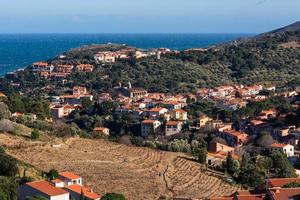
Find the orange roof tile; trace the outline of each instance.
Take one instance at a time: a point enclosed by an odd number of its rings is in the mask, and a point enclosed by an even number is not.
[[[146,124],[151,124],[155,122],[157,120],[145,120],[141,123]]]
[[[282,148],[286,146],[286,144],[278,143],[274,143],[270,145],[269,146],[269,147],[280,148]]]
[[[300,195],[300,188],[277,188],[279,189],[274,189],[270,190],[270,194],[272,197],[272,199],[277,200],[282,200],[299,199]]]
[[[73,173],[73,172],[66,171],[64,172],[60,172],[59,175],[60,176],[70,180],[72,180],[76,179],[81,178],[80,176]]]
[[[29,186],[34,189],[39,191],[44,194],[50,196],[56,196],[64,194],[67,194],[68,192],[60,188],[54,187],[50,182],[43,180],[41,181],[35,181],[26,183],[27,186]]]
[[[69,190],[74,192],[78,194],[82,194],[80,193],[83,192],[84,196],[90,199],[96,199],[100,198],[100,195],[96,194],[98,193],[94,193],[88,188],[80,185],[74,184],[76,185],[71,185],[66,188],[69,189]]]
[[[300,184],[300,177],[298,178],[271,178],[267,180],[267,184],[269,188],[279,187],[283,187],[285,185],[289,183],[295,182],[299,182]]]
[[[166,124],[166,126],[176,126],[180,123],[182,122],[176,121],[168,121]]]

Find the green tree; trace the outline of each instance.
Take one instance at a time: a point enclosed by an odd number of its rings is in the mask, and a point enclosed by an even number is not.
[[[0,154],[4,154],[5,152],[5,148],[4,147],[0,145]]]
[[[33,131],[31,133],[31,139],[35,140],[39,138],[40,137],[40,133],[37,129],[33,129]]]
[[[283,188],[299,188],[300,187],[300,183],[298,182],[293,182],[283,185]]]
[[[273,161],[273,167],[277,177],[280,178],[288,178],[297,177],[295,170],[288,159],[287,156],[282,153],[274,153],[270,155]]]
[[[200,150],[198,156],[198,161],[203,164],[206,164],[207,154],[207,149],[205,148],[200,148]]]
[[[53,169],[49,170],[49,172],[47,173],[47,177],[51,180],[58,178],[59,174],[57,170]]]
[[[107,193],[109,194],[104,194],[106,195],[102,196],[101,200],[126,200],[125,196],[123,194],[115,193]]]
[[[235,176],[239,173],[240,165],[238,161],[233,159],[231,153],[229,153],[226,159],[226,169],[229,175],[230,174],[231,176]]]
[[[265,172],[257,168],[256,169],[254,165],[248,165],[248,167],[246,168],[242,168],[239,174],[239,176],[238,180],[243,184],[251,187],[255,187],[261,184],[265,181],[266,176]]]
[[[17,162],[15,159],[8,155],[2,153],[1,155],[0,153],[0,176],[14,176],[16,175],[18,171],[18,167]]]

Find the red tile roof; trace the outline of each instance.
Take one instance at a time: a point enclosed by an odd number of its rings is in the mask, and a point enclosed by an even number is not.
[[[272,178],[267,180],[267,185],[269,188],[278,187],[282,187],[287,184],[293,182],[299,182],[300,184],[300,177],[298,178]]]
[[[26,183],[27,186],[29,186],[34,189],[39,191],[44,194],[50,196],[56,196],[64,194],[67,194],[68,192],[60,188],[54,187],[50,182],[42,180],[43,181],[35,181]]]
[[[69,189],[69,190],[74,192],[78,194],[82,194],[80,193],[83,192],[84,196],[90,199],[96,199],[100,198],[100,195],[96,194],[98,193],[94,193],[88,188],[80,185],[74,184],[76,185],[71,185],[66,188]]]
[[[300,199],[300,188],[281,188],[279,189],[273,189],[269,190],[269,194],[271,195],[273,200],[288,200],[295,199],[293,200]]]
[[[82,178],[80,176],[73,173],[73,172],[66,171],[64,172],[60,172],[59,175],[60,176],[70,180],[72,180]]]
[[[274,143],[270,145],[269,146],[269,147],[278,148],[282,148],[286,146],[286,144],[278,143]]]
[[[176,121],[168,121],[166,124],[166,126],[176,126],[180,123],[182,122]]]

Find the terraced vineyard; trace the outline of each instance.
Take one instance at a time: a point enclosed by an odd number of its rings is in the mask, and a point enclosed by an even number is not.
[[[184,158],[182,154],[158,151],[146,148],[131,147],[120,144],[108,142],[103,140],[94,140],[75,138],[70,139],[65,142],[56,140],[54,143],[31,142],[14,136],[0,134],[0,144],[6,145],[9,153],[18,159],[31,164],[38,168],[46,171],[52,168],[59,170],[71,170],[83,176],[85,184],[89,186],[95,191],[101,194],[114,191],[125,194],[128,199],[133,200],[152,200],[157,199],[161,196],[201,199],[217,195],[229,195],[239,188],[229,185],[218,178],[207,173],[202,165],[188,159]]]

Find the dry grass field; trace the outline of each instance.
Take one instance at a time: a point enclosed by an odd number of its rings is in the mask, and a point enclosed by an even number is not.
[[[52,168],[59,170],[70,170],[83,176],[85,184],[89,186],[97,192],[103,194],[110,192],[119,192],[124,194],[129,200],[153,200],[157,199],[161,196],[165,196],[171,198],[181,198],[204,199],[213,196],[227,195],[231,194],[239,188],[226,183],[205,171],[202,165],[188,159],[184,158],[182,154],[158,151],[146,148],[132,147],[127,146],[102,140],[96,140],[73,138],[63,142],[56,139],[55,144],[61,144],[54,147],[48,142],[33,142],[14,136],[0,134],[0,144],[5,145],[8,153],[20,160],[46,171]]]

